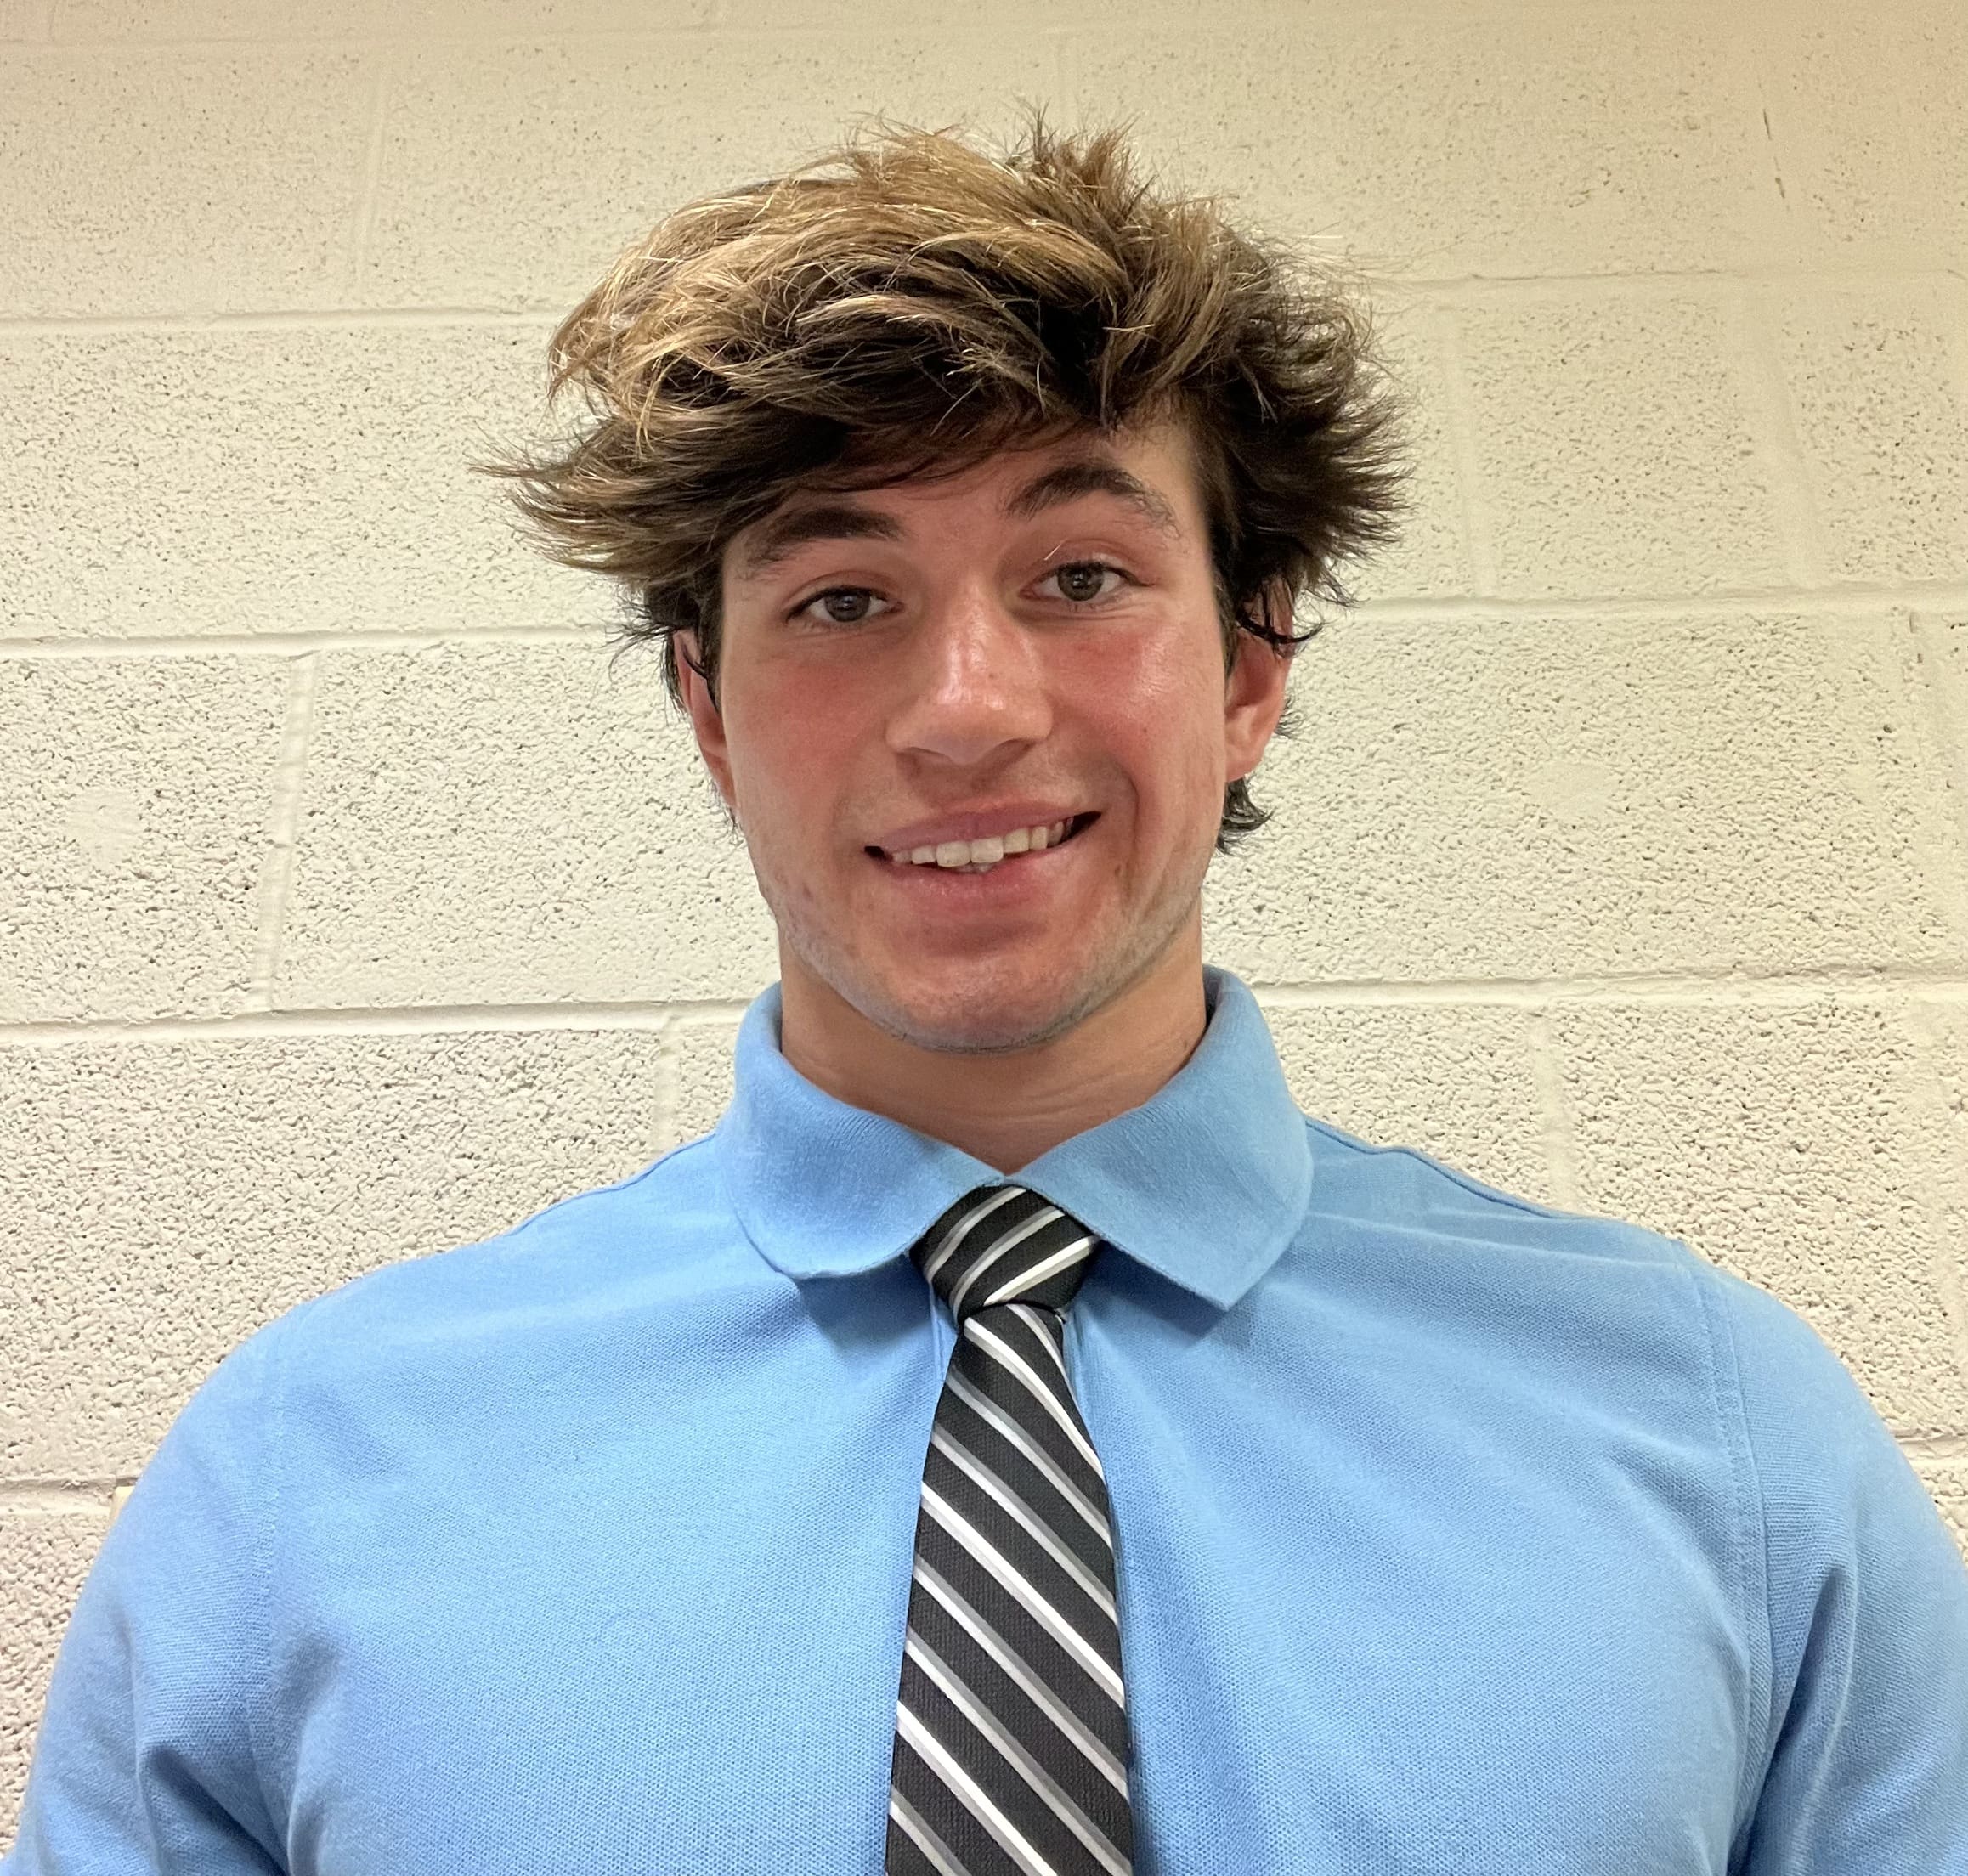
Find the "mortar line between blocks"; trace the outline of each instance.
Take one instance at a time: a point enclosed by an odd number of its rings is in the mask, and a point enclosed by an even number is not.
[[[772,30],[767,22],[734,14],[726,0],[710,0],[704,19],[689,25],[625,26],[591,24],[559,29],[536,25],[529,31],[511,27],[478,33],[461,25],[430,33],[427,37],[437,43],[532,43],[542,40],[602,40],[659,37],[715,26],[734,33],[760,33]],[[75,43],[144,49],[154,47],[340,44],[380,32],[393,38],[418,37],[417,28],[386,25],[366,34],[342,33],[301,41],[264,33],[204,37],[191,33],[143,37],[103,37]],[[1364,25],[1388,15],[1417,22],[1464,16],[1467,0],[1337,0],[1339,18],[1355,14]],[[1533,14],[1620,15],[1637,6],[1642,11],[1673,14],[1690,11],[1687,0],[1514,0],[1518,10]],[[1250,0],[1244,10],[1256,24],[1287,23],[1298,18],[1303,8],[1293,0]],[[1185,15],[1172,9],[1161,24],[1179,24]],[[811,25],[788,30],[810,34],[825,28]],[[1026,10],[1035,15],[1040,12],[1035,3]]]
[[[1922,725],[1944,770],[1954,802],[1953,822],[1960,842],[1958,851],[1968,853],[1968,697],[1963,699],[1961,723],[1953,723],[1942,675],[1946,666],[1940,635],[1949,629],[1943,620],[1908,609],[1903,613],[1917,668],[1913,679]],[[1968,907],[1964,907],[1964,921],[1968,924]],[[1964,658],[1964,670],[1968,673],[1968,658]],[[1968,638],[1968,623],[1960,628]]]
[[[1739,0],[1725,28],[1726,42],[1737,64],[1729,78],[1730,89],[1739,107],[1755,110],[1764,134],[1760,149],[1764,160],[1756,197],[1762,212],[1759,231],[1778,237],[1771,251],[1786,256],[1785,264],[1801,264],[1801,232],[1790,204],[1784,175],[1798,176],[1803,168],[1779,133],[1778,123],[1784,115],[1780,99],[1773,95],[1771,26],[1784,26],[1779,0]]]
[[[1902,1013],[1902,1026],[1913,1046],[1915,1061],[1920,1070],[1938,1144],[1937,1165],[1929,1165],[1924,1156],[1915,1156],[1912,1176],[1914,1190],[1934,1229],[1929,1274],[1948,1321],[1958,1378],[1968,1394],[1968,1295],[1954,1249],[1957,1239],[1948,1227],[1955,1221],[1968,1223],[1968,1129],[1959,1124],[1948,1109],[1940,1036],[1929,1012],[1912,999]]]
[[[1782,536],[1786,572],[1796,583],[1807,587],[1824,587],[1829,578],[1829,543],[1808,459],[1798,433],[1789,388],[1778,353],[1774,333],[1775,314],[1767,287],[1747,284],[1732,299],[1731,314],[1737,325],[1748,381],[1756,401],[1756,432]]]
[[[1807,172],[1805,165],[1796,159],[1787,130],[1787,113],[1779,99],[1773,108],[1769,66],[1770,40],[1766,20],[1755,19],[1737,25],[1764,131],[1769,181],[1776,194],[1776,212],[1773,224],[1795,268],[1806,268],[1807,229],[1784,179],[1787,170],[1794,178]]]
[[[772,37],[815,39],[830,29],[819,25],[787,28],[742,20],[723,24],[708,18],[687,24],[609,25],[591,24],[563,29],[543,27],[474,31],[461,25],[433,30],[391,25],[300,37],[269,31],[218,34],[195,31],[142,35],[113,33],[49,41],[20,39],[0,43],[0,49],[120,54],[133,59],[157,54],[226,54],[244,50],[308,54],[364,52],[382,46],[407,45],[466,49],[563,44],[608,46],[626,42],[647,47],[715,30],[740,42]],[[1675,0],[1649,0],[1649,3],[1671,4]]]
[[[585,645],[598,652],[608,649],[615,627],[591,624],[563,626],[476,627],[455,632],[367,630],[249,634],[176,635],[122,638],[0,639],[0,661],[16,659],[76,660],[169,657],[265,657],[291,658],[317,653],[383,651],[414,655],[446,648],[475,645]]]
[[[1498,976],[1427,979],[1368,979],[1294,982],[1246,978],[1253,993],[1268,1004],[1284,1009],[1337,1006],[1464,1003],[1556,1009],[1574,1004],[1654,1003],[1779,1008],[1846,1002],[1863,1005],[1910,995],[1949,1003],[1968,995],[1968,970],[1960,960],[1943,963],[1837,965],[1750,975],[1733,969],[1585,973],[1549,978]]]
[[[254,959],[246,999],[248,1011],[257,1013],[270,1010],[294,872],[301,804],[320,675],[320,654],[308,654],[296,660],[290,675],[280,749],[274,772]]]
[[[546,1001],[527,1004],[360,1006],[344,1009],[247,1009],[229,1016],[95,1019],[0,1022],[0,1045],[54,1047],[93,1042],[144,1043],[187,1041],[491,1033],[629,1031],[661,1034],[669,1026],[737,1022],[748,1005],[744,999],[607,1003]]]
[[[1581,1201],[1575,1139],[1563,1086],[1563,1075],[1548,1008],[1533,1009],[1525,1031],[1541,1124],[1542,1142],[1555,1201],[1561,1208],[1577,1209]]]
[[[349,280],[352,292],[360,293],[379,195],[387,109],[396,65],[400,55],[394,45],[386,42],[378,49],[363,174],[351,234],[349,255]]]
[[[1351,611],[1374,619],[1486,622],[1586,619],[1669,620],[1692,617],[1754,618],[1773,612],[1798,612],[1830,618],[1860,618],[1875,621],[1884,611],[1909,606],[1943,610],[1968,606],[1968,586],[1954,579],[1877,585],[1855,582],[1815,587],[1784,585],[1648,595],[1491,595],[1370,598],[1359,602]]]
[[[676,1139],[676,1116],[680,1103],[680,1059],[676,1025],[666,1023],[659,1029],[657,1049],[659,1093],[650,1133],[644,1143],[651,1155],[660,1155]]]
[[[1460,323],[1452,309],[1437,306],[1433,313],[1438,359],[1445,383],[1445,418],[1455,465],[1464,548],[1475,593],[1484,599],[1494,596],[1499,584],[1491,513],[1481,479],[1469,386],[1463,359]]]
[[[1453,305],[1497,300],[1527,303],[1555,298],[1677,299],[1694,296],[1719,297],[1746,285],[1836,291],[1920,285],[1944,285],[1960,276],[1921,257],[1896,263],[1889,258],[1872,266],[1829,267],[1818,262],[1719,267],[1712,269],[1648,269],[1574,274],[1543,273],[1508,275],[1422,276],[1363,269],[1361,285],[1374,295],[1406,295]]]
[[[47,42],[29,42],[34,50],[46,49],[57,54],[120,56],[133,62],[157,54],[222,55],[257,52],[297,54],[338,54],[365,51],[391,37],[358,30],[297,37],[274,31],[215,35],[198,32],[122,33],[114,31],[65,37],[52,32],[54,20],[63,9],[59,0],[51,11],[51,37]]]
[[[399,328],[455,327],[538,331],[545,342],[557,315],[545,304],[528,309],[458,306],[346,308],[85,315],[61,318],[36,315],[0,316],[0,338],[80,336],[129,334],[178,335],[212,331],[265,331],[312,329],[353,331]]]
[[[0,1515],[73,1515],[83,1512],[100,1512],[107,1519],[114,1509],[114,1492],[132,1481],[118,1478],[85,1481],[0,1480]]]
[[[1956,1434],[1897,1436],[1897,1443],[1906,1455],[1949,1466],[1968,1463],[1968,1435]]]

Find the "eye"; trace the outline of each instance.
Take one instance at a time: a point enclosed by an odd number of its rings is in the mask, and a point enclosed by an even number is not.
[[[816,595],[795,610],[795,617],[811,619],[816,623],[848,624],[863,622],[874,616],[877,607],[885,607],[890,604],[870,589],[841,585]]]
[[[1120,569],[1108,563],[1094,561],[1064,563],[1039,583],[1042,592],[1048,585],[1055,587],[1059,596],[1074,604],[1085,604],[1108,596],[1126,577]]]

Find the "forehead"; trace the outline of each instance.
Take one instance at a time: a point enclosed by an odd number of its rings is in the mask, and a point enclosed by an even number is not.
[[[923,473],[850,491],[819,482],[792,489],[771,512],[738,534],[726,550],[726,568],[740,579],[760,577],[804,545],[822,538],[904,539],[918,528],[934,527],[952,506],[981,507],[1015,524],[1083,497],[1103,496],[1155,531],[1178,540],[1196,531],[1201,518],[1192,450],[1185,426],[1168,423],[1121,432],[1080,431],[1040,448],[1004,450],[955,471]]]

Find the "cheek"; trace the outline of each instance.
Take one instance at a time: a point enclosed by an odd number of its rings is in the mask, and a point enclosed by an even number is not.
[[[812,823],[825,817],[837,785],[848,778],[856,752],[866,742],[862,726],[856,720],[853,687],[808,675],[798,680],[759,681],[755,676],[741,695],[727,698],[726,719],[736,788],[742,805],[749,800],[759,811],[768,809],[774,827]]]
[[[1082,690],[1102,743],[1131,777],[1144,811],[1158,819],[1182,822],[1207,820],[1213,828],[1220,812],[1223,781],[1227,766],[1220,701],[1221,667],[1206,660],[1146,653],[1125,663],[1106,662],[1089,675]]]

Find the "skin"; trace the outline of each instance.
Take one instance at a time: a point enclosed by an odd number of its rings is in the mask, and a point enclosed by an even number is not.
[[[753,559],[777,525],[823,500],[798,494],[727,547],[722,569],[723,631],[717,704],[695,671],[682,670],[686,704],[705,765],[744,835],[760,888],[778,924],[784,1057],[826,1093],[959,1147],[1001,1172],[1013,1172],[1061,1141],[1145,1102],[1185,1063],[1204,1031],[1201,896],[1227,783],[1256,768],[1287,696],[1287,661],[1245,634],[1226,676],[1203,508],[1185,432],[1165,425],[996,455],[960,475],[823,499],[833,518],[761,568]],[[1002,905],[914,890],[865,850],[912,821],[1028,796],[1100,817],[1052,855],[1043,889]],[[1147,501],[1093,487],[1020,515],[1006,505],[1049,469],[1117,467],[1147,490]]]

